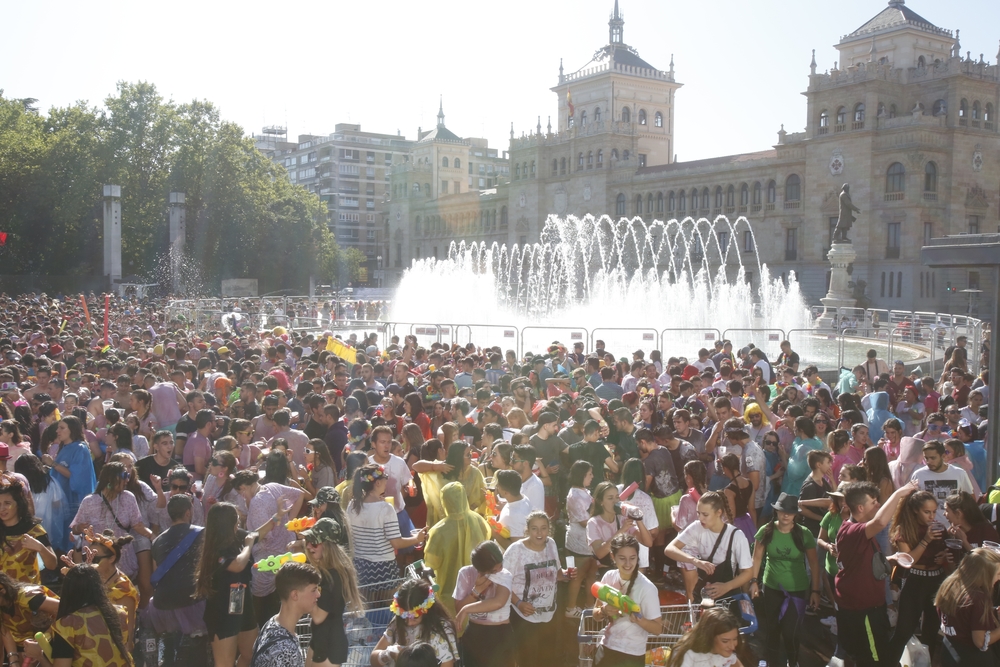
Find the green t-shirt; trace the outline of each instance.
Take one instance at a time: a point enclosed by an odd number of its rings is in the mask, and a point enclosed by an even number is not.
[[[828,512],[822,519],[819,524],[821,529],[825,529],[828,536],[828,542],[835,542],[837,534],[843,522],[843,518],[839,512]],[[836,557],[831,553],[825,550],[825,568],[828,574],[835,576],[839,570]]]
[[[806,591],[810,589],[810,581],[806,566],[804,553],[796,547],[791,533],[786,534],[775,529],[771,540],[767,547],[767,557],[762,585],[778,590],[782,588],[789,592]],[[809,530],[801,529],[802,541],[806,549],[816,549],[816,540]],[[756,542],[763,543],[764,532],[767,526],[760,527],[755,536]]]

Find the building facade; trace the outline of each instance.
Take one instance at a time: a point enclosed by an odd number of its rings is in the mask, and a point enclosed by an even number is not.
[[[384,280],[390,285],[415,258],[444,255],[453,241],[519,244],[537,242],[548,215],[604,215],[652,220],[685,219],[748,218],[753,234],[719,225],[719,241],[730,248],[729,261],[756,248],[773,275],[796,273],[806,297],[815,304],[826,292],[830,273],[826,258],[838,212],[838,196],[843,184],[850,183],[854,204],[862,210],[850,234],[858,256],[851,273],[862,304],[888,309],[965,312],[970,303],[977,307],[975,291],[991,285],[998,277],[984,272],[928,269],[920,264],[920,248],[929,237],[991,231],[1000,226],[1000,141],[996,115],[1000,105],[1000,67],[962,52],[958,34],[935,26],[898,0],[891,0],[883,10],[838,42],[839,59],[832,69],[820,72],[813,57],[808,78],[805,131],[779,132],[776,145],[760,152],[685,162],[673,160],[675,92],[682,86],[675,80],[673,60],[665,71],[647,63],[623,40],[624,20],[616,4],[609,23],[609,41],[587,65],[569,74],[561,70],[553,90],[557,98],[556,128],[538,122],[534,132],[510,139],[509,181],[501,175],[491,188],[459,193],[444,190],[445,174],[438,155],[429,163],[405,161],[391,170],[392,191],[383,252],[388,258]],[[424,146],[443,155],[450,139],[441,137]]]
[[[292,183],[296,183],[317,194],[327,205],[329,213],[329,227],[339,246],[356,248],[367,257],[360,282],[372,284],[379,267],[382,248],[381,233],[388,221],[389,171],[394,161],[401,162],[410,155],[414,143],[401,136],[362,131],[359,124],[335,124],[335,132],[327,136],[299,135],[296,142],[286,141],[283,128],[264,128],[262,135],[254,135],[255,145],[271,159],[285,167]]]

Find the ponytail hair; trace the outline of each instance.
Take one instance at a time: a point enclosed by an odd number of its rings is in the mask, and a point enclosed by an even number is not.
[[[714,511],[722,511],[726,522],[733,523],[734,519],[727,501],[719,492],[710,491],[701,495],[698,504],[704,504],[709,505]]]

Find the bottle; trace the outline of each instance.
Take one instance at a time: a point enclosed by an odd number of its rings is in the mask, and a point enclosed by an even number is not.
[[[758,664],[758,667],[768,667],[767,665],[767,661],[765,660],[760,660]]]

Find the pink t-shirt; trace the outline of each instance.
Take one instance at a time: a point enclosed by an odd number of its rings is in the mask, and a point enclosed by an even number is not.
[[[172,383],[156,383],[149,389],[152,399],[151,412],[160,428],[168,428],[176,425],[182,415],[178,402],[179,389]]]
[[[209,439],[196,431],[190,434],[184,447],[183,456],[183,463],[192,473],[196,480],[200,480],[204,477],[195,471],[195,458],[204,458],[206,466],[212,455],[212,448]]]

